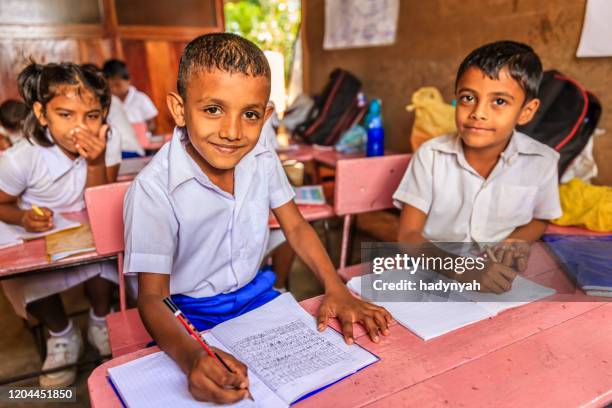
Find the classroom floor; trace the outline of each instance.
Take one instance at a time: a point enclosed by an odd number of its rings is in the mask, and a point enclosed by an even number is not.
[[[1,290],[0,292],[0,326],[3,330],[0,340],[0,379],[17,376],[40,369],[42,363],[32,331],[14,313],[11,306]],[[321,294],[323,290],[313,275],[300,260],[296,259],[291,268],[289,280],[289,289],[299,301]],[[90,407],[87,386],[87,379],[95,366],[93,362],[80,367],[76,385],[77,403],[71,403],[69,407]],[[395,227],[394,220],[386,215],[364,217],[358,220],[359,227],[367,231],[372,230],[374,226],[377,231],[386,230],[392,231]],[[67,292],[63,298],[66,308],[70,312],[87,310],[88,306],[87,301],[84,296],[82,286],[77,286]],[[337,266],[341,239],[341,220],[335,219],[330,222],[328,250],[333,261]],[[362,241],[372,240],[369,235],[362,232],[355,232],[353,243],[352,258],[353,262],[359,262],[360,253],[359,248]],[[1,407],[63,407],[67,404],[54,403],[40,404],[28,403],[10,404],[0,403]],[[97,352],[85,341],[86,349],[81,361],[91,361],[97,358]],[[81,330],[82,334],[86,333],[88,315],[85,313],[74,317]],[[13,386],[24,386],[29,387],[38,386],[38,378],[34,378],[10,384]],[[314,226],[322,240],[324,239],[323,222],[316,222]],[[384,238],[377,235],[378,239]]]

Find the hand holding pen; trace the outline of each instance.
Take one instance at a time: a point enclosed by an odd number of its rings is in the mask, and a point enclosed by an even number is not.
[[[169,296],[163,299],[166,305],[185,329],[202,347],[202,351],[194,360],[188,375],[189,391],[197,400],[210,401],[217,403],[229,403],[236,402],[246,397],[253,399],[248,388],[247,367],[232,356],[218,349],[209,346],[204,338],[174,303]]]

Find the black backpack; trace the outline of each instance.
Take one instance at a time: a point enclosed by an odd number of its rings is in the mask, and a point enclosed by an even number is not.
[[[538,95],[541,104],[532,121],[522,126],[517,127],[518,130],[543,143],[553,148],[560,153],[560,157],[558,169],[560,178],[571,162],[584,149],[597,125],[602,111],[601,105],[598,99],[575,80],[556,71],[545,71]]]
[[[344,131],[360,121],[366,110],[366,106],[360,107],[358,103],[358,95],[361,90],[361,81],[349,72],[341,69],[335,69],[330,75],[330,79],[321,95],[315,97],[315,103],[304,122],[296,127],[295,134],[306,143],[330,146],[335,144]]]

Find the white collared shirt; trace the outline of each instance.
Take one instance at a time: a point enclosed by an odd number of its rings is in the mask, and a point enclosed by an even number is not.
[[[29,209],[34,204],[61,212],[80,211],[85,207],[83,196],[87,175],[87,161],[80,156],[72,160],[56,145],[45,147],[25,141],[7,150],[0,158],[0,190],[10,195],[19,197],[18,204],[21,209]],[[114,136],[109,131],[105,156],[106,166],[112,166],[121,162],[120,142],[118,136]]]
[[[536,219],[550,220],[562,215],[559,199],[557,165],[559,154],[551,148],[519,132],[515,131],[505,151],[487,179],[478,174],[466,160],[460,138],[453,135],[434,138],[421,145],[414,155],[400,184],[393,196],[395,205],[400,208],[405,204],[412,205],[428,215],[422,235],[428,240],[442,242],[469,242],[492,243],[504,240],[516,228]]]
[[[126,114],[123,104],[119,98],[113,95],[111,99],[107,120],[108,123],[119,136],[119,139],[121,147],[120,151],[130,152],[134,152],[141,156],[145,155],[144,150],[138,141],[134,130]]]
[[[170,274],[170,293],[199,297],[207,297],[236,290],[250,282],[255,276],[264,255],[268,229],[269,210],[283,205],[293,198],[294,193],[276,154],[258,145],[241,160],[235,168],[233,196],[213,184],[185,150],[184,129],[176,128],[171,141],[163,146],[148,165],[136,178],[128,190],[124,205],[125,245],[125,273],[147,272]]]
[[[137,123],[142,123],[155,117],[158,115],[158,111],[148,95],[138,90],[134,86],[130,85],[125,99],[123,102],[123,106],[127,115],[128,119],[132,124]]]

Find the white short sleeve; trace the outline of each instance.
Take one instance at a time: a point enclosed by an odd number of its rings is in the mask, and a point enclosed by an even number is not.
[[[178,225],[169,198],[162,185],[136,179],[131,185],[125,198],[123,215],[124,221],[125,255],[124,272],[129,273],[144,272],[170,274],[172,270],[174,255],[177,247]]]
[[[113,96],[110,106],[107,121],[115,131],[119,134],[121,142],[121,150],[128,152],[137,152],[141,157],[145,155],[144,149],[139,144],[132,125],[129,121],[121,100],[117,97]]]
[[[141,112],[142,118],[145,121],[155,118],[158,114],[158,111],[149,96],[142,92],[139,92],[139,100],[138,104]]]
[[[427,214],[430,210],[432,202],[433,180],[432,170],[434,151],[425,144],[418,149],[411,159],[405,174],[397,189],[393,195],[393,202],[396,207],[401,209],[405,203],[411,205]]]
[[[557,159],[551,163],[551,164],[545,175],[542,179],[542,183],[538,187],[535,203],[533,217],[534,219],[549,220],[556,219],[562,215],[562,211],[560,203],[559,192],[558,178]]]
[[[0,190],[12,196],[18,197],[28,188],[29,167],[30,163],[16,160],[15,152],[11,149],[0,156]]]
[[[289,181],[278,156],[274,153],[272,153],[273,159],[265,162],[272,166],[267,173],[269,176],[270,208],[275,209],[285,204],[294,198],[295,193]]]
[[[107,134],[107,141],[105,155],[105,163],[107,167],[109,167],[120,164],[122,160],[121,141],[120,135],[115,128],[111,126]]]

